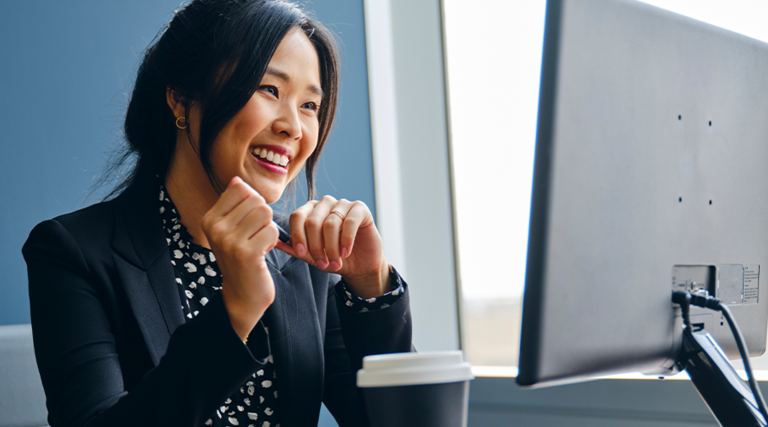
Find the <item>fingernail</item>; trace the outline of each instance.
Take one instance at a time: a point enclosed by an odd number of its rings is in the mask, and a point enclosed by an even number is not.
[[[328,266],[328,262],[324,259],[320,259],[322,260],[316,260],[316,262],[317,266],[321,269],[326,269]]]
[[[306,249],[305,249],[304,245],[299,243],[295,247],[297,255],[299,255],[299,257],[303,257],[306,253]]]
[[[348,252],[347,248],[343,247],[342,246],[340,253],[341,258],[346,258],[348,256]]]
[[[330,266],[331,270],[334,271],[338,271],[341,267],[341,266],[340,262],[336,261],[331,261]]]

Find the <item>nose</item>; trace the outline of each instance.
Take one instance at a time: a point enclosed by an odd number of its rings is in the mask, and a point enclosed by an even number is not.
[[[297,108],[293,108],[289,103],[285,102],[280,106],[277,117],[273,123],[272,127],[274,132],[285,136],[290,139],[299,140],[302,136],[301,124],[299,116],[299,112]]]

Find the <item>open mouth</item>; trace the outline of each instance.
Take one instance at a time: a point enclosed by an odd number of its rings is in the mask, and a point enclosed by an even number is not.
[[[251,149],[251,153],[256,157],[264,161],[270,162],[278,166],[286,167],[290,160],[288,156],[277,153],[266,148],[255,147]]]

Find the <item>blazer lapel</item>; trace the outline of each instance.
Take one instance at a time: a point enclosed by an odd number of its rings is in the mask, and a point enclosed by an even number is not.
[[[184,323],[180,299],[175,282],[175,277],[168,253],[167,244],[158,211],[159,207],[157,181],[150,173],[143,176],[137,176],[135,183],[124,192],[118,199],[115,222],[116,226],[112,244],[115,251],[115,264],[124,287],[128,299],[155,367],[166,350],[171,335],[176,328]]]
[[[320,407],[323,390],[323,377],[324,367],[322,335],[319,324],[316,320],[318,315],[308,265],[277,250],[272,250],[267,255],[268,265],[274,281],[276,293],[274,302],[265,314],[265,323],[269,329],[270,343],[274,359],[279,394],[278,403],[281,425],[290,426],[317,425],[317,413],[306,408]]]

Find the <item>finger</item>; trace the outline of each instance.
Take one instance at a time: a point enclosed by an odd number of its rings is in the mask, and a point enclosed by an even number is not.
[[[254,197],[258,200],[264,201],[263,197],[239,177],[234,177],[226,189],[206,215],[211,218],[214,222],[219,218],[224,216],[231,211],[244,200],[250,197]]]
[[[307,241],[307,248],[312,258],[320,269],[326,269],[329,265],[324,246],[325,242],[323,236],[323,225],[331,210],[337,201],[332,196],[324,196],[315,206],[306,219],[304,223],[304,227]]]
[[[299,258],[307,260],[305,257],[308,253],[306,249],[306,237],[304,225],[306,219],[318,202],[314,200],[311,200],[290,215],[289,221],[291,233],[291,242],[296,254]]]
[[[357,201],[351,204],[352,205],[347,214],[344,221],[340,237],[340,252],[349,256],[352,252],[355,239],[359,230],[373,223],[373,219],[369,209],[363,202]]]
[[[278,241],[275,247],[280,250],[284,251],[285,252],[291,256],[298,258],[301,258],[295,251],[294,247],[283,242],[278,240]]]
[[[263,257],[270,250],[276,246],[279,241],[279,232],[275,224],[270,221],[267,225],[260,229],[250,240],[256,252],[256,256]]]
[[[276,224],[272,222],[273,212],[270,206],[265,204],[261,204],[248,211],[240,223],[239,223],[234,231],[237,236],[242,240],[250,240],[261,230],[268,225],[273,225],[277,229]],[[236,210],[240,208],[239,205]],[[241,204],[242,206],[245,202]]]
[[[224,221],[232,228],[238,228],[248,217],[250,222],[256,218],[250,217],[254,211],[262,214],[264,218],[271,222],[272,218],[272,212],[270,207],[264,202],[251,195],[249,195],[230,211],[220,218],[220,221]],[[249,234],[245,237],[249,237],[253,234]],[[268,210],[263,208],[269,208]]]
[[[345,199],[341,199],[332,207],[323,224],[323,233],[325,252],[329,261],[329,266],[332,271],[338,271],[342,265],[342,256],[340,252],[340,237],[342,230],[344,219],[352,206],[352,203]]]
[[[219,242],[215,246],[221,250],[221,256],[217,256],[218,259],[228,261],[233,260],[236,264],[249,268],[255,261],[257,265],[263,266],[263,256],[276,245],[277,237],[280,234],[274,224],[270,221],[265,224],[265,226],[255,232],[250,239],[243,238],[241,233],[237,232],[227,235]]]

